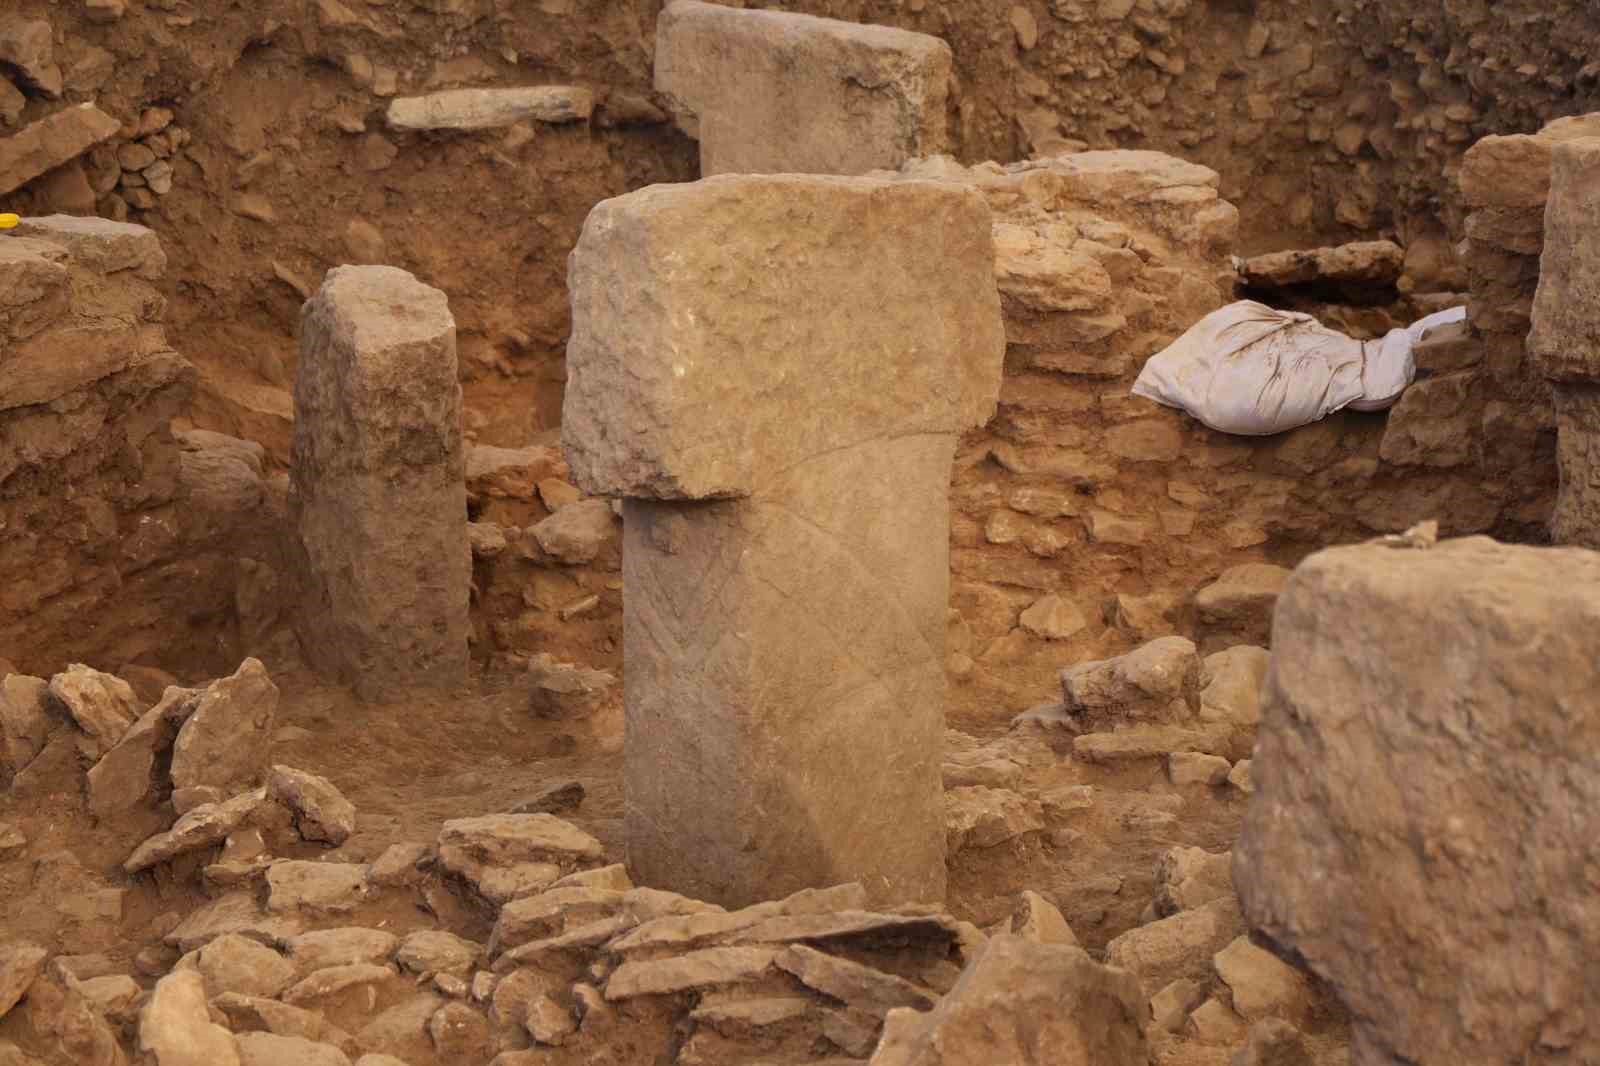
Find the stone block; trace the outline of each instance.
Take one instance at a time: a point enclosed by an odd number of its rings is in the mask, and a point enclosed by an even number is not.
[[[936,37],[904,30],[774,11],[745,10],[692,0],[676,0],[661,14],[657,27],[655,84],[686,133],[700,141],[702,173],[810,173],[856,175],[879,169],[897,169],[906,161],[946,149],[946,108],[953,61],[950,47]]]
[[[120,128],[120,123],[92,104],[84,103],[54,113],[27,126],[13,135],[0,139],[0,194],[9,193],[46,172],[77,157],[92,147],[114,136]]]
[[[399,696],[415,688],[449,689],[466,681],[470,557],[454,323],[443,294],[395,267],[335,267],[302,312],[301,350],[296,383],[290,502],[302,592],[295,619],[302,646],[317,668],[372,701]]]
[[[597,206],[570,261],[574,316],[562,434],[575,480],[589,493],[624,496],[627,835],[630,871],[642,882],[725,904],[742,904],[808,887],[861,879],[875,899],[939,899],[945,886],[939,773],[948,592],[948,484],[957,433],[993,413],[1004,346],[986,205],[969,189],[858,177],[718,177],[690,185],[652,187]]]
[[[1534,303],[1527,349],[1541,374],[1558,381],[1600,382],[1600,213],[1600,137],[1560,144],[1554,148],[1539,283]]]
[[[1261,728],[1252,765],[1256,788],[1235,853],[1234,880],[1251,926],[1324,979],[1351,1013],[1358,1064],[1409,1060],[1421,1064],[1554,1057],[1574,1061],[1600,1058],[1591,962],[1600,952],[1600,901],[1592,887],[1600,813],[1600,767],[1591,754],[1600,713],[1593,668],[1600,655],[1600,555],[1583,550],[1512,547],[1473,537],[1414,551],[1367,545],[1314,554],[1295,571],[1280,599]]]

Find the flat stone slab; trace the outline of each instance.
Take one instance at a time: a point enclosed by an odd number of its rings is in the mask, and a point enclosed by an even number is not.
[[[867,25],[789,13],[739,9],[689,0],[678,0],[667,7],[657,22],[655,84],[685,132],[701,141],[702,174],[747,173],[861,174],[878,169],[895,169],[908,160],[946,149],[946,105],[953,62],[950,47],[936,37],[885,26]]]
[[[90,148],[115,136],[121,127],[119,122],[92,104],[84,103],[54,113],[5,138],[0,138],[0,194],[9,193],[46,172],[81,155]]]
[[[592,90],[570,86],[539,86],[534,87],[463,89],[444,91],[417,97],[404,97],[393,100],[387,109],[386,122],[392,128],[403,130],[475,130],[507,126],[526,120],[557,124],[586,121],[592,113],[594,102]]]

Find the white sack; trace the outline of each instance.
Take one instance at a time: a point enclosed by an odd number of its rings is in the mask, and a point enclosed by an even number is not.
[[[1412,348],[1433,328],[1465,319],[1465,307],[1433,314],[1405,329],[1395,329],[1379,341],[1361,342],[1323,326],[1308,314],[1276,310],[1254,301],[1239,301],[1211,313],[1145,364],[1132,393],[1184,410],[1212,428],[1231,434],[1257,436],[1275,434],[1309,424],[1347,406],[1360,410],[1381,410],[1393,404],[1415,376]]]

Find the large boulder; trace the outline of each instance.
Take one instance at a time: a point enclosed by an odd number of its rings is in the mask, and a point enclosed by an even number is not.
[[[1417,551],[1365,545],[1314,554],[1293,574],[1278,603],[1260,733],[1252,766],[1255,792],[1235,854],[1234,880],[1250,924],[1325,979],[1352,1013],[1356,1064],[1600,1061],[1594,959],[1600,956],[1600,897],[1593,888],[1600,857],[1600,763],[1594,756],[1600,720],[1595,664],[1600,661],[1600,555],[1583,550],[1510,547],[1475,537]]]

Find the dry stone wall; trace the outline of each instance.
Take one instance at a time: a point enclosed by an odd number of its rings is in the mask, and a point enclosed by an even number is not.
[[[65,5],[18,0],[1,17],[8,50],[0,93],[0,134],[40,138],[37,123],[89,102],[119,127],[76,130],[98,145],[9,191],[7,206],[38,215],[57,210],[127,216],[159,231],[170,253],[173,339],[201,366],[195,408],[203,426],[262,441],[276,465],[287,464],[298,307],[327,269],[346,262],[397,265],[447,293],[459,323],[467,433],[486,443],[518,448],[558,422],[568,314],[564,262],[593,203],[649,183],[694,178],[698,146],[673,128],[651,80],[660,0],[462,0],[424,5],[273,0],[223,11],[190,3]],[[748,5],[894,26],[944,39],[955,62],[947,128],[957,158],[1013,160],[1063,144],[1163,150],[1217,169],[1223,195],[1241,206],[1246,251],[1392,232],[1408,247],[1408,285],[1460,288],[1449,240],[1460,232],[1449,189],[1462,151],[1483,134],[1534,131],[1546,119],[1596,106],[1596,16],[1588,4],[1466,1],[1426,7],[1301,0],[1020,0],[1004,4],[915,0],[753,0]],[[500,126],[417,129],[389,119],[396,103],[459,90],[550,89],[548,104]],[[20,173],[0,165],[0,188],[20,182]]]

